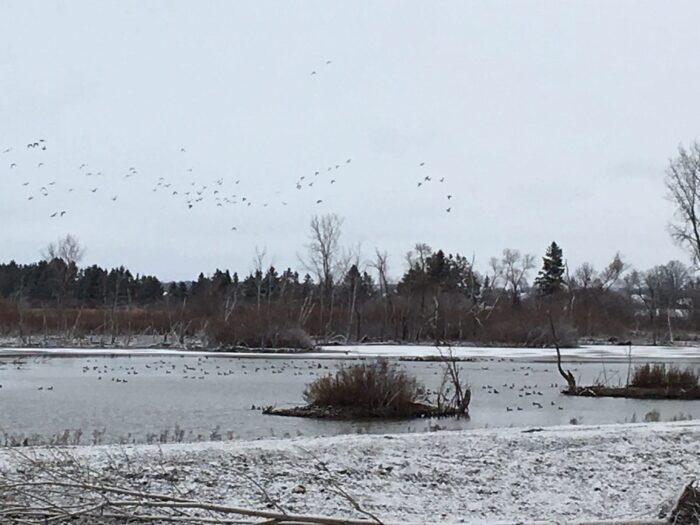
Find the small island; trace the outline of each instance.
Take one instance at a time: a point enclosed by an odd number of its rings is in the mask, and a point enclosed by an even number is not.
[[[460,371],[455,360],[446,359],[442,383],[432,403],[424,386],[396,364],[392,364],[386,359],[379,359],[373,362],[340,367],[336,372],[319,378],[308,385],[303,394],[306,405],[292,408],[278,408],[270,406],[263,409],[264,414],[284,416],[342,420],[363,419],[395,419],[433,417],[469,417],[468,410],[471,394],[469,387],[463,386],[460,376]]]
[[[681,368],[674,366],[668,367],[664,364],[647,364],[635,367],[627,385],[623,386],[594,385],[590,386],[574,386],[565,390],[563,394],[587,397],[617,397],[643,399],[694,400],[700,399],[700,383],[697,371],[691,367]]]

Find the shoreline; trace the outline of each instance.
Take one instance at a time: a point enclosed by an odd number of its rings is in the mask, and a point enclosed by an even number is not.
[[[372,359],[381,357],[404,362],[440,362],[450,347],[452,357],[461,362],[475,362],[499,360],[525,362],[554,363],[557,358],[553,349],[546,348],[473,346],[449,347],[437,347],[430,345],[393,345],[371,344],[340,346],[336,345],[319,347],[313,350],[283,349],[253,349],[230,351],[221,351],[201,349],[180,349],[148,346],[123,348],[81,347],[3,347],[0,343],[0,359],[44,358],[127,357],[199,357],[214,358],[267,359],[355,360]],[[700,346],[652,346],[632,347],[631,360],[627,347],[612,345],[586,345],[578,347],[562,349],[562,357],[567,362],[629,362],[633,363],[650,362],[671,362],[700,364]]]

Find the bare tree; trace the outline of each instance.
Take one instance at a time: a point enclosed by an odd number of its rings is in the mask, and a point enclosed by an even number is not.
[[[505,281],[505,287],[511,291],[513,304],[518,304],[522,290],[527,284],[527,275],[529,271],[535,267],[533,255],[529,254],[522,255],[519,250],[509,249],[504,249],[500,264],[501,274]]]
[[[387,274],[388,274],[388,255],[386,251],[382,252],[381,253],[378,248],[375,251],[375,261],[369,264],[377,271],[379,284],[383,305],[383,314],[380,335],[380,339],[384,341],[390,309],[393,310],[392,298],[390,293]]]
[[[301,262],[307,270],[315,273],[321,287],[320,294],[320,321],[319,332],[326,336],[332,320],[332,293],[338,268],[340,249],[339,244],[343,219],[336,214],[328,214],[326,215],[312,217],[310,225],[310,241],[307,247],[307,255]],[[326,310],[327,304],[329,312],[326,321]]]
[[[43,258],[50,263],[58,262],[54,265],[57,272],[57,276],[59,284],[57,302],[62,305],[69,285],[71,281],[76,275],[78,270],[77,266],[84,256],[84,251],[76,237],[69,234],[64,238],[60,238],[56,243],[50,243],[42,254]]]
[[[604,312],[606,305],[606,300],[609,296],[608,292],[618,284],[628,267],[623,261],[619,253],[616,253],[612,260],[602,271],[598,272],[593,265],[587,262],[582,263],[566,281],[569,292],[569,313],[574,317],[574,307],[584,318],[583,331],[584,335],[589,335],[592,327],[594,312]]]
[[[679,300],[689,281],[690,273],[687,267],[679,261],[671,261],[664,265],[655,267],[654,272],[654,280],[658,289],[658,294],[662,307],[665,308],[669,342],[673,345],[674,339],[672,324],[672,319],[675,315]]]
[[[628,292],[632,298],[641,301],[645,307],[652,332],[653,344],[657,344],[657,320],[664,311],[665,315],[669,342],[674,343],[673,325],[672,320],[677,314],[677,309],[690,281],[690,271],[688,267],[679,261],[671,261],[664,265],[658,265],[643,273],[633,271],[624,279]]]
[[[50,243],[42,254],[45,260],[50,261],[55,259],[59,259],[64,262],[67,266],[72,264],[77,265],[83,258],[85,250],[80,244],[77,238],[70,234],[67,234],[65,238],[61,238],[55,243]]]
[[[266,247],[260,248],[255,245],[255,254],[253,260],[253,264],[256,287],[257,313],[259,316],[261,305],[262,288],[264,277],[264,262],[266,257],[267,251]]]
[[[360,312],[356,311],[357,307],[357,294],[359,282],[359,278],[352,278],[350,284],[348,311],[349,309],[348,320],[348,324],[346,332],[346,341],[350,340],[354,318],[357,313],[358,323]],[[361,275],[360,265],[361,253],[361,245],[354,248],[350,248],[343,250],[343,254],[340,264],[342,275],[347,275],[353,265]]]
[[[675,241],[690,250],[694,263],[700,264],[700,146],[699,142],[693,142],[687,150],[679,145],[677,158],[671,160],[667,169],[665,183],[668,191],[667,197],[675,206],[675,216],[676,222],[669,225],[670,232]]]
[[[622,260],[621,256],[618,251],[615,255],[612,260],[605,269],[601,271],[598,277],[598,285],[601,289],[606,290],[613,288],[617,284],[624,273],[628,269],[628,265]]]

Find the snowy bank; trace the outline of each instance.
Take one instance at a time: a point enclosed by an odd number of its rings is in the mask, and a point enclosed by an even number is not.
[[[384,345],[378,344],[320,347],[313,351],[258,351],[254,350],[230,352],[198,349],[188,350],[169,348],[146,348],[134,346],[127,348],[13,347],[3,347],[0,343],[0,358],[8,358],[38,356],[50,357],[141,356],[158,356],[163,357],[184,356],[230,358],[299,359],[350,359],[384,357],[397,359],[438,358],[447,354],[449,348],[423,345]],[[561,348],[562,357],[568,362],[643,362],[652,361],[669,362],[674,361],[700,363],[700,346],[631,346],[631,352],[627,346],[605,345],[587,345],[574,348]],[[554,348],[456,346],[451,348],[452,356],[459,359],[477,360],[500,359],[517,360],[527,362],[556,362]]]
[[[71,451],[108,480],[127,479],[145,490],[185,494],[212,502],[264,509],[271,504],[255,483],[262,485],[269,496],[294,513],[363,517],[329,489],[331,480],[350,494],[361,506],[388,522],[465,522],[474,523],[626,519],[653,520],[668,509],[685,483],[700,473],[700,422],[540,428],[535,430],[510,429],[371,436],[366,435],[249,442],[222,442],[157,446],[97,447],[76,447]],[[16,460],[11,449],[0,450],[0,469],[11,469]]]

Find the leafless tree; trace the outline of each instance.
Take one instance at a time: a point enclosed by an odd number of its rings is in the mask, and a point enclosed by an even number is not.
[[[700,265],[700,146],[699,142],[693,142],[688,149],[679,146],[677,158],[671,160],[667,169],[665,182],[668,193],[667,197],[675,206],[675,221],[669,225],[670,232],[675,241],[689,249],[695,263]]]
[[[357,315],[359,321],[359,311],[357,311],[357,292],[359,283],[357,279],[353,279],[350,285],[348,311],[349,309],[348,320],[348,324],[346,332],[346,341],[350,339],[351,335],[354,318]],[[361,272],[360,264],[361,256],[361,247],[358,243],[358,246],[345,249],[341,258],[342,275],[347,275],[351,267],[354,266]]]
[[[307,247],[307,256],[301,260],[304,267],[315,274],[321,286],[320,295],[320,333],[326,335],[332,321],[332,294],[339,263],[341,230],[343,219],[336,214],[327,214],[325,215],[312,217],[310,225],[310,238]],[[326,320],[326,308],[329,312]]]
[[[267,251],[266,247],[261,248],[256,245],[253,261],[253,265],[256,287],[257,313],[260,314],[262,292],[262,288],[264,277],[263,269]]]
[[[69,283],[75,276],[78,270],[77,266],[84,256],[84,249],[73,235],[69,234],[54,243],[50,243],[42,254],[43,258],[48,262],[59,261],[59,263],[56,267],[58,271],[57,276],[59,283],[59,290],[57,300],[59,304],[63,304]]]
[[[598,285],[601,289],[606,290],[613,288],[620,280],[625,271],[628,269],[628,265],[623,261],[620,254],[616,253],[612,260],[605,269],[601,271],[598,277]]]
[[[72,264],[76,265],[80,263],[84,255],[85,250],[80,244],[77,238],[70,234],[69,234],[64,238],[59,239],[56,243],[50,243],[42,254],[45,260],[50,261],[55,259],[59,259],[64,262],[67,266]]]
[[[679,261],[670,261],[666,265],[658,266],[651,270],[652,274],[652,278],[651,282],[657,287],[657,293],[661,307],[665,308],[669,342],[673,345],[674,339],[672,323],[672,319],[676,314],[677,306],[682,294],[688,283],[690,275],[689,268]]]
[[[421,270],[425,271],[427,266],[427,262],[432,253],[432,249],[427,243],[416,243],[413,250],[410,250],[406,255],[406,260],[409,267],[412,267],[418,265]]]
[[[386,251],[382,252],[377,248],[375,251],[375,260],[369,264],[377,271],[380,294],[382,298],[383,310],[383,314],[380,335],[380,339],[384,340],[386,332],[386,327],[388,323],[389,311],[393,309],[392,299],[388,282],[388,254]]]
[[[504,249],[503,253],[499,266],[501,270],[501,274],[505,282],[505,287],[511,292],[513,304],[518,304],[522,290],[527,284],[527,273],[535,267],[533,255],[529,254],[522,255],[519,250],[511,249]]]
[[[578,316],[583,322],[582,328],[584,334],[589,335],[594,311],[603,311],[606,303],[607,292],[619,284],[624,273],[628,269],[628,265],[624,263],[619,253],[616,253],[612,260],[602,271],[598,272],[591,263],[584,262],[576,269],[571,276],[567,276],[566,283],[569,294],[569,312],[573,318],[575,309],[584,316]]]
[[[690,271],[688,267],[679,261],[671,261],[664,265],[658,265],[645,272],[632,271],[625,279],[625,285],[630,296],[644,304],[652,331],[653,343],[657,344],[657,331],[656,320],[660,317],[661,313],[665,312],[669,343],[673,343],[674,339],[672,319],[676,316],[679,303],[690,280]]]

